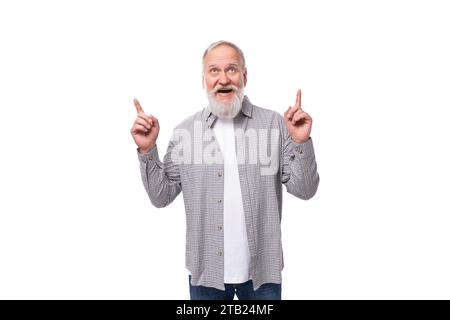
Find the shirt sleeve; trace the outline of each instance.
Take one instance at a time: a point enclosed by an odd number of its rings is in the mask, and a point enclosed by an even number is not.
[[[299,144],[292,140],[286,127],[283,122],[282,127],[283,134],[282,143],[282,155],[281,159],[282,163],[281,170],[282,178],[282,182],[286,187],[288,192],[297,197],[306,200],[312,198],[316,193],[319,183],[319,175],[317,171],[317,167],[312,139],[310,138],[304,143]]]
[[[182,191],[180,178],[179,165],[172,158],[172,153],[175,143],[170,141],[166,154],[164,157],[164,162],[161,162],[159,158],[157,146],[151,149],[148,153],[142,154],[138,151],[137,151],[140,164],[140,170],[143,183],[151,202],[155,207],[160,208],[169,205],[177,196]]]

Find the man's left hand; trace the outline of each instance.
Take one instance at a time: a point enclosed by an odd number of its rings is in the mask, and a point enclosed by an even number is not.
[[[284,114],[284,121],[288,129],[289,133],[293,140],[297,143],[304,143],[309,139],[312,127],[312,119],[307,113],[302,110],[301,105],[301,91],[300,88],[297,92],[296,102],[293,108],[291,105]]]

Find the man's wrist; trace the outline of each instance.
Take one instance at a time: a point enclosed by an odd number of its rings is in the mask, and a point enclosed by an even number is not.
[[[300,144],[306,143],[310,138],[309,136],[306,140],[298,140],[291,136],[291,138],[295,143]]]

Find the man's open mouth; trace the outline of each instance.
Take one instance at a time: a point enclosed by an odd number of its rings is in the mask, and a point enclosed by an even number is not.
[[[227,94],[233,91],[233,89],[229,88],[223,88],[225,89],[221,89],[217,90],[217,93]]]

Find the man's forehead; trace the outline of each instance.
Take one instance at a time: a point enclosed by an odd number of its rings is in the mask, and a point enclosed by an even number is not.
[[[208,67],[215,66],[232,66],[239,67],[240,63],[239,60],[233,61],[231,62],[227,60],[214,60],[216,61],[211,61],[206,63],[205,65]]]
[[[205,59],[205,64],[208,65],[223,63],[234,64],[238,64],[242,61],[240,61],[240,57],[238,53],[235,49],[228,46],[220,46],[216,48],[215,48],[206,54]]]

